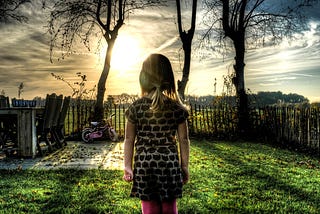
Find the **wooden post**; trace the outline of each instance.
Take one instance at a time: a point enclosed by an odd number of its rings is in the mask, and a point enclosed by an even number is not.
[[[37,143],[36,135],[35,116],[36,112],[35,109],[23,109],[25,110],[20,109],[17,113],[17,130],[18,130],[17,134],[18,142],[18,156],[25,157],[30,157],[34,158],[36,154],[36,141]]]

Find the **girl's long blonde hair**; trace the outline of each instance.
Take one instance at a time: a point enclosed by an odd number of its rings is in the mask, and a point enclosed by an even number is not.
[[[182,105],[182,103],[177,93],[175,85],[175,81],[173,72],[171,64],[168,58],[163,55],[159,54],[151,54],[143,63],[142,70],[141,70],[139,79],[140,83],[141,91],[142,95],[150,94],[152,100],[151,109],[156,110],[162,109],[164,105],[164,101],[169,98],[176,101]]]

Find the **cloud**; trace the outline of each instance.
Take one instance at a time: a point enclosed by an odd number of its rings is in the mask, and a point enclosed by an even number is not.
[[[293,40],[285,40],[278,46],[272,46],[251,50],[250,49],[246,55],[246,85],[253,91],[273,91],[277,90],[287,93],[297,93],[308,97],[311,101],[315,101],[320,87],[316,82],[320,82],[319,66],[320,68],[320,43],[319,30],[320,22],[311,21],[309,29],[296,36]]]
[[[0,87],[12,96],[16,96],[19,83],[25,82],[25,91],[23,96],[32,98],[36,96],[43,96],[47,93],[70,93],[70,89],[64,84],[56,80],[51,76],[51,72],[64,76],[67,80],[72,82],[76,80],[75,72],[81,72],[88,75],[88,85],[94,85],[99,80],[102,66],[97,55],[92,52],[83,51],[59,61],[55,60],[53,64],[49,62],[49,39],[45,28],[48,15],[45,11],[40,10],[42,1],[38,0],[32,4],[32,8],[24,7],[25,14],[31,14],[29,24],[20,25],[1,26],[0,57]],[[319,62],[320,58],[320,30],[318,10],[311,9],[310,15],[312,19],[309,30],[305,31],[301,36],[292,41],[286,41],[279,46],[262,47],[258,49],[254,49],[246,51],[246,64],[245,68],[246,86],[254,91],[273,90],[287,92],[295,92],[315,98],[320,90]],[[176,24],[175,1],[170,1],[171,6],[167,8],[159,8],[136,11],[121,29],[119,35],[124,34],[134,37],[140,41],[140,45],[145,54],[156,52],[164,53],[171,61],[174,67],[176,80],[181,79],[181,74],[183,58],[182,44],[179,38]],[[187,88],[188,93],[200,95],[213,94],[214,90],[214,82],[217,78],[217,94],[221,93],[223,86],[223,77],[231,71],[234,60],[233,54],[224,58],[214,54],[215,50],[205,50],[200,54],[193,50],[190,78]],[[138,78],[142,62],[145,57],[141,57],[141,62],[124,73],[111,69],[106,86],[106,94],[131,93],[136,94],[140,92]],[[184,27],[188,28],[190,20],[188,16],[190,9],[184,6],[183,19]],[[199,35],[195,34],[193,42],[195,48],[197,44]],[[198,12],[197,22],[202,22]],[[197,32],[204,30],[197,27]],[[59,52],[55,52],[58,57]],[[208,54],[207,58],[203,57]]]
[[[2,48],[2,51],[4,52],[0,53],[0,59],[1,63],[0,67],[6,66],[5,65],[7,61],[12,61],[19,62],[21,63],[26,61],[27,60],[23,57],[18,56],[14,54],[13,55],[5,54],[5,52]]]

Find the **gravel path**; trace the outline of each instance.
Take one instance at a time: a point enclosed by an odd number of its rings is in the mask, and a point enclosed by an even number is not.
[[[123,142],[116,142],[100,141],[89,144],[86,144],[82,142],[74,141],[69,141],[65,147],[47,155],[43,157],[37,157],[33,159],[13,158],[0,157],[0,169],[49,169],[68,168],[91,169],[107,169],[122,170],[123,162]]]

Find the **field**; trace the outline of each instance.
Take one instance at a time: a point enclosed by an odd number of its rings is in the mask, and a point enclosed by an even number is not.
[[[179,213],[320,213],[320,167],[319,158],[306,155],[254,142],[229,142],[219,141],[215,142],[201,141],[192,139],[190,169],[191,177],[190,181],[184,188],[184,197],[178,201]],[[141,213],[139,199],[128,198],[131,185],[121,180],[122,172],[109,170],[53,170],[49,171],[31,170],[0,170],[0,213]]]

